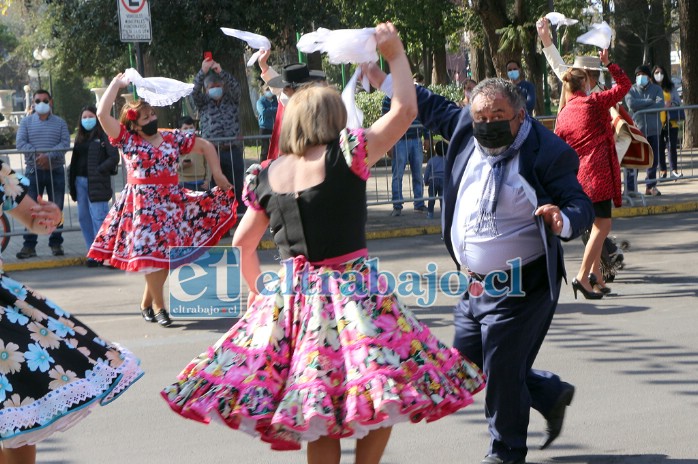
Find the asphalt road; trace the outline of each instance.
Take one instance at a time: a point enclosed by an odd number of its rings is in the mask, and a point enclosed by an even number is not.
[[[614,220],[614,231],[619,237],[631,239],[631,250],[626,253],[627,266],[612,285],[613,295],[599,301],[573,300],[571,286],[563,287],[558,311],[535,366],[554,371],[578,387],[561,436],[547,451],[536,450],[545,422],[534,410],[529,429],[529,463],[600,464],[698,464],[698,298],[698,215],[689,213]],[[167,330],[144,322],[137,313],[144,279],[109,269],[68,268],[15,272],[11,276],[33,287],[82,319],[102,336],[122,343],[140,356],[146,375],[116,402],[99,409],[69,431],[57,434],[39,445],[39,463],[288,463],[305,463],[305,452],[278,452],[244,434],[217,424],[203,425],[177,417],[157,394],[162,387],[173,381],[181,368],[228,329],[233,319],[182,322]],[[487,450],[488,438],[481,393],[471,407],[431,424],[403,424],[396,426],[383,460],[385,464],[435,462],[446,464],[479,463]],[[370,252],[380,258],[383,270],[426,272],[425,262],[435,262],[441,272],[454,269],[438,235],[370,241]],[[455,298],[439,295],[434,306],[415,310],[443,341],[452,342],[451,311]],[[575,275],[583,250],[580,240],[565,245],[568,274]],[[353,462],[353,441],[345,441],[343,463]],[[266,269],[274,269],[274,252],[261,253]]]

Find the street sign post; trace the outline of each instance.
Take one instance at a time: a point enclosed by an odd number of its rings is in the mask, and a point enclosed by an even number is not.
[[[147,0],[117,0],[119,16],[120,38],[121,42],[152,42],[152,32],[149,3]]]

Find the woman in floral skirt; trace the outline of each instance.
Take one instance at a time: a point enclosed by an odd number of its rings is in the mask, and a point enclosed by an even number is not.
[[[158,132],[157,117],[152,107],[143,100],[126,104],[122,109],[120,120],[113,118],[110,112],[118,91],[129,84],[129,78],[119,73],[112,81],[100,102],[97,113],[98,118],[111,143],[122,150],[124,166],[127,170],[127,182],[120,196],[108,214],[88,254],[88,258],[110,262],[112,266],[127,271],[145,273],[145,287],[140,308],[143,318],[148,322],[156,322],[164,328],[172,324],[164,302],[164,285],[167,277],[172,247],[186,247],[190,250],[215,245],[236,222],[236,203],[232,186],[222,173],[216,149],[210,142],[179,130]],[[218,187],[206,192],[193,192],[179,186],[177,172],[180,155],[189,154],[204,155]]]
[[[0,443],[2,447],[0,461],[12,464],[34,464],[36,457],[36,444],[56,431],[66,430],[87,415],[92,407],[109,403],[142,376],[138,360],[125,348],[102,339],[87,326],[54,303],[0,271]],[[25,193],[29,183],[27,179],[15,173],[0,159],[0,202],[8,213],[21,222],[33,233],[49,235],[62,221],[62,214],[56,205],[39,198],[37,203]]]
[[[416,114],[416,99],[408,61],[395,28],[389,23],[376,27],[376,39],[380,53],[388,60],[394,79],[394,95],[390,111],[368,129],[346,130],[346,110],[336,89],[311,85],[296,92],[286,108],[281,131],[281,156],[263,169],[256,167],[248,171],[245,200],[249,207],[235,233],[233,244],[241,248],[241,269],[250,289],[248,313],[213,346],[190,363],[180,375],[178,381],[161,392],[172,409],[184,417],[208,423],[212,418],[258,437],[276,450],[296,450],[307,440],[308,463],[340,463],[340,438],[357,438],[356,462],[366,464],[379,463],[394,424],[405,421],[436,420],[470,404],[473,394],[485,386],[478,368],[438,341],[391,292],[362,291],[354,284],[375,278],[377,270],[368,264],[365,235],[366,209],[366,183],[370,168],[410,125]],[[273,288],[266,288],[258,282],[261,273],[256,248],[266,229],[270,228],[284,260],[279,283]]]

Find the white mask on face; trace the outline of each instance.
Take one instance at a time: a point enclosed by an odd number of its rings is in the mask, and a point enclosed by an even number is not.
[[[662,82],[664,78],[664,74],[659,72],[654,74],[654,78],[656,82],[660,83]]]

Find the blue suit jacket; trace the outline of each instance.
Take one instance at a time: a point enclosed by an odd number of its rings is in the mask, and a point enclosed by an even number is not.
[[[546,204],[556,204],[570,220],[572,233],[568,240],[578,237],[582,232],[590,228],[594,219],[593,205],[577,180],[579,161],[576,151],[534,119],[530,132],[519,153],[519,174],[529,201],[536,207]],[[446,159],[444,193],[444,207],[442,215],[443,236],[446,246],[454,261],[458,264],[451,240],[451,230],[459,187],[467,163],[475,149],[471,117],[469,107],[461,108],[454,103],[422,87],[417,87],[419,118],[428,129],[450,141]],[[545,248],[549,284],[552,298],[559,281],[565,274],[561,239],[548,228],[540,216],[536,216],[535,221]]]

